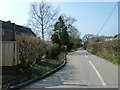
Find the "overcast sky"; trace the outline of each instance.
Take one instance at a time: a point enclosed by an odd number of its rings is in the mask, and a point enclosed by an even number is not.
[[[105,22],[114,6],[115,6],[116,2],[52,2],[53,7],[59,7],[60,9],[59,15],[60,14],[65,14],[65,15],[73,17],[77,19],[77,22],[74,24],[77,28],[81,34],[81,37],[85,35],[86,34],[97,34]],[[17,0],[15,1],[6,2],[4,1],[0,2],[0,20],[6,21],[10,20],[10,21],[20,25],[22,25],[26,24],[29,17],[30,4],[34,1],[30,1],[24,2],[25,1],[20,1],[18,2]],[[118,6],[116,6],[116,7],[107,23],[103,29],[100,33],[100,35],[111,36],[113,36],[118,33]]]

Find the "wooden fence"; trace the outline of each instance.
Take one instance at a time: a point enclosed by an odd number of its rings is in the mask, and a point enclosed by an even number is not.
[[[0,58],[0,59],[2,59],[2,60],[0,60],[1,62],[0,62],[0,66],[14,66],[17,65],[19,62],[18,62],[18,57],[17,57],[17,45],[16,42],[13,41],[3,41],[3,42],[0,42],[0,54],[2,56],[2,58]],[[2,62],[2,63],[1,63]]]

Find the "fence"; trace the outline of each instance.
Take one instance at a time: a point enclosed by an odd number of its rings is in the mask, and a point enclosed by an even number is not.
[[[1,59],[3,60],[0,60],[1,61],[3,62],[1,63],[0,66],[14,66],[18,64],[19,62],[18,63],[17,52],[17,46],[16,42],[12,41],[4,41],[0,42],[0,55],[2,55],[2,58],[0,58]]]

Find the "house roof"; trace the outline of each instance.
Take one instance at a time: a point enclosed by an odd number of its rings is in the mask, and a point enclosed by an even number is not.
[[[1,23],[2,21],[2,28],[5,29],[10,30],[14,30],[18,32],[30,34],[34,34],[32,35],[36,36],[34,32],[31,32],[33,31],[29,28],[15,24],[16,23],[11,23],[11,21],[7,21],[7,22],[0,20]]]

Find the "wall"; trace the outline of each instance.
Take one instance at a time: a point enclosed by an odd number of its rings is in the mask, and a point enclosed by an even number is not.
[[[0,61],[2,61],[2,64],[0,64],[0,66],[13,66],[18,64],[17,53],[17,51],[16,42],[6,41],[4,42],[0,42],[0,46],[3,48],[1,48],[0,49],[2,49],[2,53],[1,51],[0,54],[2,54],[2,60],[1,59]]]

